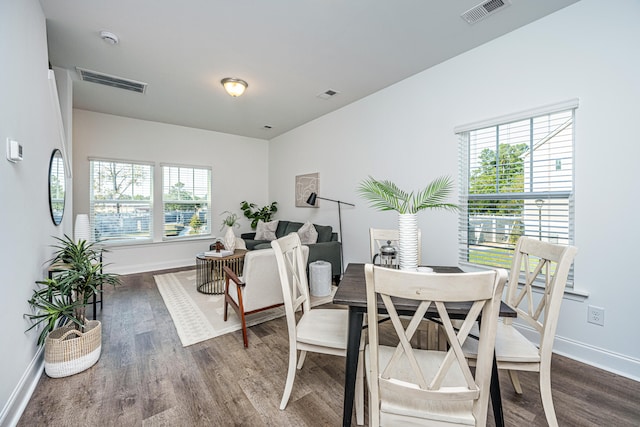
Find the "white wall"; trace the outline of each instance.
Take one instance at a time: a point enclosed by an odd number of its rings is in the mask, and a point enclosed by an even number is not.
[[[2,274],[0,306],[0,322],[3,326],[0,339],[0,425],[14,424],[41,373],[42,361],[36,345],[37,333],[23,333],[31,325],[22,315],[31,311],[26,301],[30,298],[36,281],[45,278],[45,263],[51,256],[52,236],[61,236],[68,226],[69,204],[66,209],[62,226],[55,227],[49,214],[48,195],[48,167],[53,148],[61,148],[49,91],[47,46],[44,15],[38,0],[0,1],[0,158],[0,221],[3,237],[0,243],[0,270]],[[15,139],[23,145],[23,161],[15,164],[7,161],[5,157],[6,138]]]
[[[306,220],[337,226],[336,204],[324,202],[320,209],[295,208],[293,183],[297,174],[320,172],[320,195],[356,203],[356,208],[343,208],[344,250],[346,263],[368,260],[368,227],[396,227],[396,214],[373,211],[356,193],[357,184],[369,175],[396,182],[401,188],[416,189],[443,173],[457,178],[458,159],[455,126],[579,97],[576,125],[576,244],[580,249],[575,265],[576,287],[589,293],[589,298],[564,301],[555,349],[559,352],[640,380],[640,344],[633,325],[640,288],[635,271],[640,233],[632,216],[639,208],[635,175],[640,151],[635,125],[639,114],[640,84],[640,57],[638,53],[640,2],[633,0],[617,0],[605,7],[598,0],[584,0],[556,13],[296,129],[271,141],[269,195],[280,204],[279,218]],[[457,264],[457,215],[445,212],[424,212],[418,215],[423,235],[423,260],[433,264]],[[605,307],[605,327],[586,323],[588,304]]]
[[[266,205],[268,166],[268,142],[263,140],[116,116],[75,109],[73,122],[74,136],[73,170],[74,192],[74,215],[89,212],[89,158],[99,158],[154,162],[154,189],[155,207],[160,206],[162,198],[160,165],[165,163],[212,168],[212,232],[218,235],[223,218],[220,214],[224,211],[236,212],[241,218],[241,228],[236,230],[236,234],[250,230],[249,224],[240,211],[240,203],[244,200]],[[203,240],[162,242],[162,212],[157,208],[154,213],[155,240],[150,244],[113,247],[105,257],[110,272],[129,273],[163,269],[195,264],[195,254],[206,250],[214,239],[210,237]]]

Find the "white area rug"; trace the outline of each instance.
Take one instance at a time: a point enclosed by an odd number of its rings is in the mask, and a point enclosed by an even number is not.
[[[229,308],[228,319],[225,323],[223,319],[223,309],[224,295],[207,295],[198,292],[196,288],[196,270],[186,270],[178,272],[154,276],[157,287],[172,318],[183,347],[189,346],[221,335],[241,329],[240,320],[233,309]],[[281,307],[272,309],[247,316],[247,327],[283,316],[285,310]],[[312,306],[330,303],[337,288],[334,285],[332,295],[325,297],[312,297]]]

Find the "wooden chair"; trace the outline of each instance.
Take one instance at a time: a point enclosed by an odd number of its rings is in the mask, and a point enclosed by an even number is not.
[[[507,271],[501,269],[481,272],[450,274],[426,274],[390,269],[367,264],[365,270],[367,293],[367,315],[369,319],[369,343],[365,349],[365,358],[371,426],[424,425],[469,425],[484,426],[486,422],[495,337],[502,292],[507,276]],[[414,349],[410,341],[426,312],[432,304],[436,308],[438,317],[442,323],[449,345],[448,351]],[[389,314],[399,343],[395,346],[381,345],[379,333],[380,325],[376,322],[378,301],[382,301]],[[474,374],[473,374],[460,346],[471,339],[469,332],[478,319],[480,315],[479,352]],[[405,329],[398,313],[397,298],[416,300],[421,303]],[[453,326],[447,303],[473,302],[458,331]]]
[[[343,309],[331,309],[311,308],[306,271],[306,262],[303,255],[303,247],[297,234],[294,233],[271,242],[277,260],[286,315],[289,340],[289,365],[285,388],[280,406],[281,410],[285,409],[291,394],[296,373],[296,369],[302,368],[307,352],[313,352],[332,355],[346,356],[346,352],[348,332],[348,311]],[[359,363],[356,384],[356,418],[359,425],[364,424],[364,406],[363,373],[362,363]],[[301,309],[302,313],[297,318],[296,313]],[[301,353],[298,359],[298,349]]]
[[[247,252],[244,259],[243,274],[239,278],[229,267],[224,266],[225,277],[224,310],[224,321],[228,320],[228,307],[231,306],[241,320],[244,348],[248,347],[248,339],[246,321],[246,316],[283,305],[283,298],[275,253],[273,249],[261,249]],[[305,246],[302,255],[306,265],[309,250]]]
[[[534,329],[539,337],[539,346],[535,345],[514,327],[511,319],[506,319],[498,325],[496,343],[496,356],[498,369],[507,369],[516,393],[523,394],[517,371],[533,371],[539,373],[540,392],[547,423],[551,426],[558,426],[551,393],[550,369],[553,343],[558,322],[560,309],[570,268],[577,253],[577,247],[553,244],[522,236],[518,241],[514,253],[505,302],[516,310],[518,318]],[[472,340],[465,345],[464,350],[467,357],[476,358],[477,349]],[[540,298],[536,298],[533,284],[536,279],[543,279],[544,290]],[[520,288],[521,277],[524,281]]]

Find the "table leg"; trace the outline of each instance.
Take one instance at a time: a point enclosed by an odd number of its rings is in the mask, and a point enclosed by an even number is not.
[[[491,378],[490,389],[490,393],[495,422],[496,427],[504,427],[504,417],[502,407],[501,395],[500,386],[495,351],[493,357]]]
[[[363,318],[363,312],[354,309],[350,306],[349,313],[348,337],[346,357],[344,396],[343,409],[343,426],[350,426],[353,412],[353,406],[355,394],[355,388],[359,351],[362,330]]]

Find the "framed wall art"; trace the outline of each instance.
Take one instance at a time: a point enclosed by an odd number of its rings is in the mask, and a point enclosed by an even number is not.
[[[298,175],[295,179],[295,207],[305,207],[309,208],[318,207],[318,203],[314,206],[308,205],[306,202],[309,196],[312,192],[319,193],[319,173],[312,173],[310,174]]]

